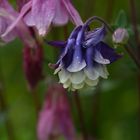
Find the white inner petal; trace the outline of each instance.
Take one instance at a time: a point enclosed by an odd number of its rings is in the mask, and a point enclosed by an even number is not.
[[[85,60],[81,60],[83,61],[81,62],[78,56],[74,59],[73,60],[72,62],[67,69],[69,72],[77,72],[83,69],[86,65],[86,64]]]
[[[96,86],[98,83],[99,79],[93,80],[88,79],[90,78],[86,78],[85,83],[90,86]]]
[[[103,78],[107,79],[109,74],[105,65],[97,65],[95,68],[96,72]]]
[[[110,64],[110,61],[108,59],[104,59],[100,52],[96,50],[95,53],[94,60],[99,63],[102,64]]]
[[[69,81],[68,79],[64,84],[63,82],[63,87],[66,88],[70,87],[71,83],[70,79]]]
[[[93,69],[95,68],[85,68],[84,71],[87,77],[92,80],[96,80],[99,76],[98,72],[95,72],[97,71]]]
[[[77,90],[71,87],[70,90],[72,91],[74,91]]]
[[[60,83],[64,83],[70,78],[71,74],[67,71],[63,69],[59,72],[58,71],[59,80],[60,78]]]
[[[83,71],[79,71],[79,72],[72,73],[70,79],[73,84],[78,84],[82,83],[85,79],[86,76],[85,75]]]
[[[84,82],[80,83],[82,84],[72,84],[72,88],[75,89],[80,89],[84,87]]]

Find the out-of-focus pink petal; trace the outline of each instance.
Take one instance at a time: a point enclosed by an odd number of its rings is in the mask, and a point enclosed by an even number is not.
[[[31,0],[16,0],[18,8],[19,12],[25,4]]]
[[[15,30],[13,30],[10,32],[6,36],[2,37],[2,39],[4,42],[9,42],[13,40],[17,37],[17,34]],[[2,28],[4,28],[5,25]],[[5,22],[4,24],[6,24]],[[1,24],[1,23],[0,23]],[[0,27],[1,28],[1,27]]]
[[[46,140],[51,136],[56,137],[54,136],[64,135],[65,139],[68,140],[75,140],[75,132],[71,116],[70,112],[70,108],[66,94],[66,90],[59,84],[54,84],[48,88],[47,97],[42,111],[39,118],[38,127],[38,134],[39,140]]]
[[[51,87],[48,88],[48,89],[46,98],[43,105],[42,111],[40,113],[37,127],[37,131],[38,139],[41,140],[47,140],[52,132],[53,130],[54,125],[55,121],[55,114],[56,106],[54,98],[53,89],[53,87],[55,92],[55,87],[53,86]]]
[[[27,25],[21,20],[20,20],[16,26],[16,32],[18,36],[24,44],[26,46],[30,47],[31,48],[35,48],[37,45],[37,43],[35,39],[32,35]]]
[[[0,35],[4,33],[7,27],[7,22],[4,22],[5,19],[2,17],[0,17]]]
[[[63,95],[59,97],[59,102],[58,106],[59,110],[58,108],[59,111],[57,111],[57,115],[59,123],[59,129],[60,129],[62,134],[64,135],[67,140],[74,140],[75,138],[75,131],[72,120],[70,112],[70,107],[67,99],[66,94],[63,94]]]
[[[36,26],[36,27],[38,30],[40,35],[45,35],[47,33],[53,19],[55,14],[56,2],[56,0],[34,0],[32,3],[32,7],[31,12],[30,12],[25,16],[25,20],[27,24],[27,25],[32,26]]]
[[[15,13],[14,9],[12,7],[8,2],[7,0],[1,0],[0,3],[0,7],[13,14],[14,13]]]
[[[28,10],[30,9],[31,5],[31,1],[26,4],[24,6],[21,11],[21,12],[17,18],[15,16],[15,19],[11,25],[10,25],[2,36],[3,37],[4,37],[16,27],[19,22],[23,17]]]
[[[0,4],[0,36],[2,36],[2,35],[6,30],[11,23],[14,19],[14,16],[17,16],[17,14],[11,6],[6,0],[2,0]],[[6,36],[2,37],[2,41],[3,40],[6,42],[12,41],[17,35],[16,30],[11,30],[11,32],[9,32]]]
[[[67,23],[69,19],[69,16],[66,8],[63,4],[61,0],[57,0],[56,6],[57,4],[55,11],[55,15],[53,21],[54,24],[57,25],[63,25]]]
[[[54,123],[54,119],[55,117],[53,108],[52,110],[50,109],[51,110],[47,109],[44,109],[40,114],[38,124],[37,131],[39,140],[46,140],[50,137],[49,136],[51,133],[53,129]]]
[[[4,33],[8,26],[9,26],[10,22],[9,20],[3,17],[0,17],[0,36]],[[15,31],[12,31],[8,34],[6,34],[8,35],[1,39],[4,40],[5,42],[9,42],[13,40],[14,40],[17,35]]]
[[[63,25],[67,23],[69,19],[75,24],[78,26],[79,25],[83,24],[83,23],[78,13],[71,3],[70,0],[29,0],[22,0],[19,4],[26,3],[21,10],[19,16],[18,15],[15,21],[8,27],[6,31],[3,35],[3,37],[7,35],[18,23],[20,20],[24,18],[25,23],[29,26],[35,26],[37,29],[40,35],[44,36],[49,31],[49,27],[50,27],[52,23],[56,25]],[[4,1],[6,0],[2,0]],[[19,3],[19,0],[18,1]]]
[[[17,37],[18,37],[23,41],[24,45],[27,45],[33,48],[34,47],[36,43],[30,32],[28,28],[21,19],[21,16],[16,22],[16,19],[18,16],[19,15],[13,8],[6,0],[2,0],[2,2],[0,4],[0,35],[3,41],[4,40],[5,42],[9,42],[11,41]],[[25,11],[25,9],[22,10]]]
[[[71,0],[62,0],[62,1],[66,8],[69,14],[70,18],[72,21],[76,26],[83,25],[83,23],[80,16],[77,11],[74,7],[70,1]]]

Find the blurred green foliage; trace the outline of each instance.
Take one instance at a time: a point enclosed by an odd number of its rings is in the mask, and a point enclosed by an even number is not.
[[[119,51],[123,52],[124,56],[118,61],[108,67],[110,75],[109,80],[103,80],[99,83],[99,87],[97,89],[86,91],[81,91],[80,96],[82,103],[86,126],[86,128],[91,136],[96,138],[100,140],[137,140],[139,139],[138,108],[139,102],[138,104],[137,75],[137,69],[134,63],[127,54],[123,48],[119,48]],[[36,128],[37,116],[33,98],[34,98],[34,95],[28,91],[27,84],[24,75],[22,64],[22,51],[23,47],[21,42],[18,39],[0,48],[0,85],[3,89],[2,92],[7,109],[0,113],[0,140],[9,140],[5,123],[7,118],[10,122],[14,133],[15,140],[36,140]],[[126,13],[129,22],[131,22],[130,17],[129,3],[128,0],[73,0],[74,5],[75,5],[84,21],[88,18],[95,15],[100,16],[106,20],[111,24],[115,22],[120,10],[123,9]],[[45,80],[41,82],[36,90],[37,97],[41,105],[42,105],[45,94],[47,87],[48,79],[53,77],[53,71],[48,68],[48,63],[46,60],[44,63],[44,75],[46,76]],[[44,48],[45,58],[52,62],[56,61],[57,50],[46,45]],[[63,27],[58,28],[54,27],[51,31],[48,36],[49,39],[64,39],[63,31]],[[80,132],[80,125],[79,120],[72,97],[72,93],[68,93],[72,103],[74,121],[77,128],[77,132],[81,133]],[[69,22],[68,29],[68,34],[72,30],[73,26]],[[137,0],[137,8],[139,8],[140,4],[139,0]],[[138,12],[139,24],[140,22],[140,12]]]

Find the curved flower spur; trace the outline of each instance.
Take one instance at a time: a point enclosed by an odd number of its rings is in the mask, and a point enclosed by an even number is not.
[[[96,17],[93,17],[88,20],[87,20],[83,26],[82,25],[75,28],[70,35],[67,41],[65,42],[58,41],[54,41],[46,42],[50,45],[55,46],[62,47],[62,52],[58,61],[55,65],[51,65],[56,67],[55,68],[55,74],[58,73],[60,83],[62,83],[64,88],[67,88],[73,91],[80,89],[86,86],[96,86],[99,80],[99,76],[105,79],[107,78],[109,74],[106,67],[107,64],[110,64],[115,61],[122,56],[118,54],[117,54],[114,49],[108,46],[104,41],[104,39],[107,33],[107,29],[108,27],[100,18]],[[93,30],[89,30],[89,26],[94,20],[98,20],[103,23],[102,26]]]

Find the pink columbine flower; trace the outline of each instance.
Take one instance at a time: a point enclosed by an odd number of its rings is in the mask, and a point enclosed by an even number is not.
[[[14,20],[17,15],[17,14],[6,0],[1,0],[0,3],[0,36],[2,36],[2,35],[6,30],[8,27]],[[14,39],[15,39],[15,38],[17,35],[16,28],[15,28],[11,30],[7,35],[2,38],[3,41],[8,42]]]
[[[20,11],[25,4],[29,1],[31,0],[16,0],[17,7],[19,11]]]
[[[0,3],[0,38],[5,42],[9,42],[18,37],[20,38],[24,46],[23,57],[23,66],[26,78],[28,82],[30,89],[33,89],[41,79],[42,78],[43,52],[42,48],[40,46],[32,35],[28,27],[22,20],[23,19],[19,20],[19,21],[13,29],[6,34],[5,33],[5,32],[10,25],[14,22],[19,14],[18,12],[13,9],[13,8],[7,0],[1,0]]]
[[[25,23],[29,26],[35,26],[37,29],[40,35],[44,36],[49,30],[49,26],[50,28],[51,24],[56,25],[63,25],[67,23],[69,19],[77,26],[80,25],[84,24],[83,23],[77,11],[72,4],[70,0],[30,0],[23,6],[18,17],[16,21],[14,21],[12,25],[7,29],[6,33],[7,33],[18,23],[21,18],[24,18]]]
[[[3,41],[8,42],[10,42],[11,41],[17,37],[19,37],[21,39],[25,46],[26,45],[27,45],[31,47],[35,46],[36,43],[30,32],[28,28],[21,19],[20,21],[19,19],[18,25],[17,23],[15,27],[14,25],[14,29],[13,27],[7,34],[6,31],[9,27],[16,19],[19,14],[19,13],[15,11],[11,5],[9,4],[7,0],[1,0],[0,3],[0,37]]]
[[[71,116],[70,112],[70,108],[66,94],[66,92],[62,85],[58,84],[54,84],[48,88],[47,97],[45,100],[43,108],[41,112],[40,113],[37,130],[38,132],[38,136],[39,140],[49,140],[49,138],[56,137],[61,136],[59,135],[64,135],[65,139],[68,140],[75,140],[75,132]]]

